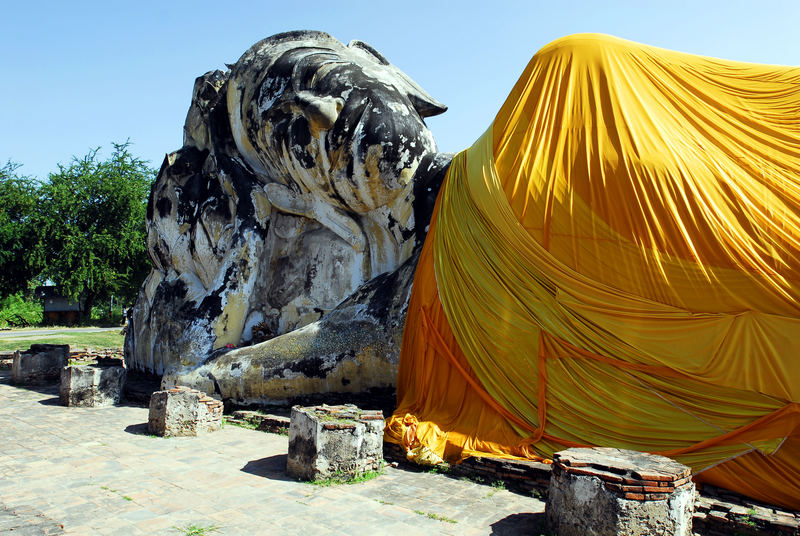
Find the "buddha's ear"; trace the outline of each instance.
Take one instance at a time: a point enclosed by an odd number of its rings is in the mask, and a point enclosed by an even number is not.
[[[395,66],[390,63],[386,58],[370,45],[360,40],[354,40],[349,43],[348,47],[362,51],[375,62],[383,66],[394,73],[400,81],[403,89],[408,96],[413,106],[419,115],[423,118],[434,116],[443,113],[447,110],[447,106],[437,101],[425,91],[415,82],[403,72]]]
[[[381,64],[386,66],[391,65],[389,61],[373,47],[367,43],[359,40],[352,40],[348,45],[348,47],[360,49],[372,56],[374,60]]]
[[[412,91],[408,95],[414,107],[422,118],[434,116],[444,113],[448,109],[447,106],[435,100],[426,92],[414,84],[415,88],[419,91],[416,92]]]

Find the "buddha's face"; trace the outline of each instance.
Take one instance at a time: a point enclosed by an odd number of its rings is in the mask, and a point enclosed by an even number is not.
[[[332,204],[353,212],[366,212],[391,202],[403,193],[423,155],[436,150],[433,138],[422,117],[445,111],[399,71],[370,49],[359,46],[345,47],[334,40],[338,47],[327,42],[317,47],[304,42],[292,47],[285,47],[260,68],[255,60],[250,68],[259,70],[257,77],[249,76],[258,85],[248,101],[241,105],[243,132],[233,132],[239,147],[254,167],[259,167],[271,177],[301,191],[320,191]],[[234,71],[233,83],[245,74]],[[243,135],[248,138],[242,144],[237,140]]]

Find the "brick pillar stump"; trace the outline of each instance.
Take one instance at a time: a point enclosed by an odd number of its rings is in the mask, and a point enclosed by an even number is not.
[[[88,407],[114,405],[120,402],[126,378],[126,369],[122,366],[76,365],[64,367],[61,372],[60,403],[65,406]]]
[[[38,385],[50,383],[57,383],[60,379],[61,371],[67,364],[69,357],[69,345],[33,344],[29,349],[23,352],[15,352],[12,364],[12,383],[28,385]]]
[[[330,406],[292,407],[290,419],[287,473],[294,478],[311,481],[332,478],[348,480],[371,470],[380,470],[383,462],[383,431],[385,423],[381,410],[362,410],[351,404],[337,406]]]
[[[148,428],[150,434],[168,437],[183,436],[194,436],[219,430],[222,426],[223,403],[198,390],[182,387],[176,387],[168,390],[154,392],[150,398]]]
[[[634,451],[610,448],[571,448],[554,455],[546,514],[549,528],[561,536],[606,536],[619,535],[642,536],[655,534],[673,536],[691,536],[694,505],[694,485],[691,480],[691,469],[668,458]]]

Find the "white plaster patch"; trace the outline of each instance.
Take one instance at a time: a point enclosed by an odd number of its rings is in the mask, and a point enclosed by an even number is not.
[[[588,477],[577,476],[572,479],[572,489],[574,500],[581,504],[589,503],[595,499],[599,490],[599,481],[600,480]]]
[[[300,377],[303,375],[299,372],[295,372],[287,368],[281,372],[281,377],[284,379],[295,379]]]
[[[402,116],[409,116],[410,112],[408,107],[400,103],[394,102],[388,102],[388,106],[392,112],[396,113]]]

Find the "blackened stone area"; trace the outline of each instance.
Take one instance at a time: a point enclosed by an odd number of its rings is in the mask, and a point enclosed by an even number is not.
[[[12,382],[16,384],[29,385],[40,385],[59,382],[61,375],[61,370],[67,363],[69,356],[69,345],[34,344],[27,350],[23,352],[15,352],[12,365]]]
[[[60,403],[65,406],[82,407],[88,407],[103,406],[119,404],[122,397],[126,376],[126,370],[121,364],[121,360],[113,360],[109,359],[95,365],[75,365],[64,367],[61,372]]]
[[[320,406],[304,407],[296,406],[292,408],[289,436],[289,445],[287,461],[287,473],[297,479],[313,481],[334,478],[345,480],[354,478],[368,471],[381,470],[383,463],[383,431],[385,423],[381,410],[362,410],[353,405],[329,406]]]
[[[565,536],[592,534],[599,536],[626,535],[635,536],[653,534],[688,536],[692,535],[692,516],[694,508],[694,485],[691,480],[691,468],[665,457],[628,450],[609,448],[571,448],[554,455],[546,512],[548,524],[555,533]]]

